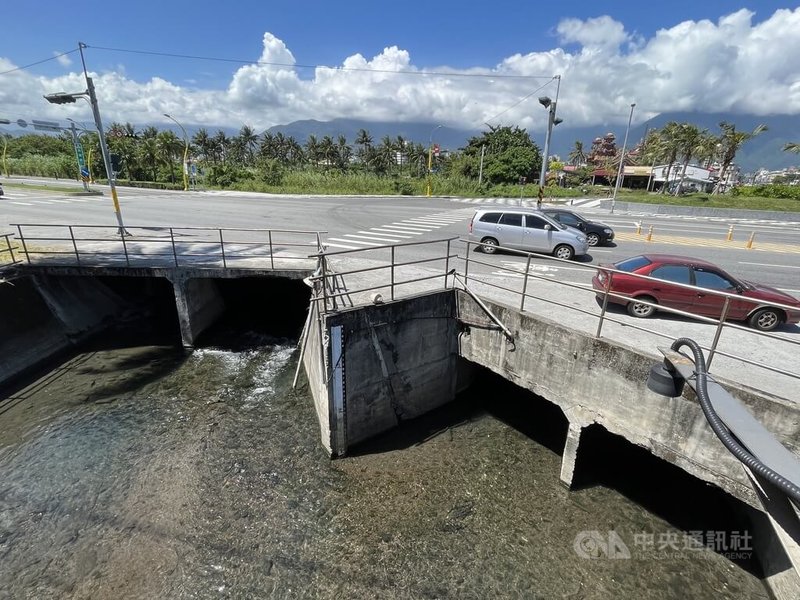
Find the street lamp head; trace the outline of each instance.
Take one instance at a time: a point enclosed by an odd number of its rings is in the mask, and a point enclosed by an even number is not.
[[[553,124],[554,126],[559,124],[563,122],[563,119],[556,117],[553,122]]]
[[[550,98],[546,96],[542,97],[539,97],[538,100],[541,105],[545,108],[548,108],[552,102]]]

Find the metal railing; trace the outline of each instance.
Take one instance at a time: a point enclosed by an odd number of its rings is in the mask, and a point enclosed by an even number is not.
[[[14,234],[10,233],[0,234],[0,269],[17,264],[21,262],[15,255],[14,250],[14,246],[12,240]]]
[[[450,267],[459,256],[451,251],[452,242],[459,238],[453,237],[430,241],[411,242],[331,252],[321,251],[317,256],[320,260],[320,273],[308,279],[314,283],[321,283],[321,294],[313,300],[322,301],[321,313],[335,311],[339,300],[345,297],[349,299],[353,294],[388,289],[390,301],[396,299],[395,291],[397,287],[443,278],[443,289],[448,289],[449,278],[456,272]],[[357,254],[363,256],[366,252],[382,263],[374,266],[335,272],[330,271],[330,258]],[[407,248],[413,247],[445,245],[444,254],[438,254],[432,257],[414,260],[398,261],[398,253]],[[404,267],[443,262],[443,271],[439,273],[406,279],[397,279],[402,275]],[[345,275],[361,275],[364,274],[381,274],[380,284],[369,284],[364,287],[348,287],[344,290],[341,283]],[[383,279],[388,275],[388,283]]]
[[[82,266],[116,265],[122,263],[126,266],[178,266],[238,268],[276,268],[276,261],[308,261],[309,252],[318,252],[321,247],[321,231],[278,229],[138,226],[126,226],[124,233],[117,226],[49,224],[14,224],[22,251],[28,264],[64,264]]]
[[[531,271],[532,258],[544,259],[594,272],[599,268],[595,265],[583,265],[578,262],[501,247],[494,248],[526,258],[524,272],[470,256],[471,252],[484,244],[456,238],[448,239],[408,243],[335,252],[321,253],[326,257],[351,255],[363,258],[366,253],[383,252],[386,264],[333,272],[322,269],[312,280],[323,283],[333,277],[337,278],[338,289],[342,289],[341,283],[346,277],[350,283],[355,275],[363,276],[369,274],[377,276],[377,281],[360,281],[357,287],[348,286],[345,291],[331,293],[332,285],[323,285],[318,299],[323,302],[322,313],[337,309],[331,300],[344,295],[388,288],[391,301],[397,297],[395,289],[402,285],[443,278],[446,289],[450,281],[455,288],[458,275],[465,288],[472,282],[495,289],[519,299],[517,306],[521,312],[526,311],[526,303],[535,300],[587,315],[598,320],[594,337],[600,339],[604,324],[611,322],[664,339],[674,340],[675,336],[610,315],[607,307],[611,298],[627,302],[630,298],[610,291],[610,285],[600,294],[599,311],[577,306],[535,293],[532,281],[537,280],[586,293],[586,286],[558,280]],[[772,306],[785,310],[796,310],[795,307],[749,299],[736,294],[670,282],[646,276],[620,271],[605,266],[601,268],[612,277],[614,272],[631,276],[721,297],[722,303],[720,318],[707,317],[681,310],[637,300],[643,304],[654,306],[660,311],[688,318],[698,322],[716,325],[713,340],[705,350],[709,351],[708,366],[715,354],[800,380],[800,373],[777,367],[720,349],[719,344],[722,331],[727,328],[772,339],[783,344],[800,345],[800,340],[770,332],[761,331],[734,323],[727,319],[732,300],[751,302],[760,306]],[[496,271],[506,272],[517,277],[522,276],[521,290],[470,273],[470,265],[484,265]],[[398,261],[397,254],[403,247],[429,245],[446,244],[446,253],[416,260]],[[440,272],[398,280],[397,273],[402,266],[420,265],[438,261],[445,268]],[[455,240],[466,244],[466,255],[453,254],[452,247]],[[463,260],[463,273],[458,271]]]

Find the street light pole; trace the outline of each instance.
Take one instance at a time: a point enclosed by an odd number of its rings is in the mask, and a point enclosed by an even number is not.
[[[611,213],[614,214],[615,205],[618,191],[620,187],[623,174],[626,148],[633,112],[636,105],[637,104],[633,103],[630,106],[630,111],[628,123],[626,129],[620,160],[618,171],[611,203]]]
[[[431,197],[431,184],[432,162],[432,140],[434,132],[444,125],[438,125],[433,128],[430,134],[429,139],[428,167],[427,180],[427,197]]]
[[[164,112],[164,116],[176,123],[182,131],[184,139],[183,173],[184,192],[189,190],[188,182],[188,156],[189,148],[188,137],[185,128],[175,118]]]
[[[548,168],[550,143],[553,126],[562,122],[562,119],[556,117],[556,111],[557,101],[553,101],[548,97],[539,97],[539,101],[548,111],[548,122],[542,160],[539,182],[539,196],[537,205],[540,209],[545,186],[546,173]]]
[[[99,138],[100,146],[113,202],[115,214],[118,224],[118,232],[119,236],[131,235],[124,227],[122,215],[116,188],[110,155],[107,145],[94,86],[92,78],[88,76],[83,53],[83,49],[87,46],[79,41],[79,47],[87,88],[85,92],[71,93],[63,92],[45,95],[45,99],[49,102],[56,104],[75,103],[78,98],[88,99],[90,104]]]
[[[8,169],[6,161],[6,156],[8,141],[7,135],[3,132],[2,137],[3,141],[3,145],[2,162],[5,175],[8,180],[9,177]],[[4,118],[0,120],[0,124],[10,124],[10,120]]]

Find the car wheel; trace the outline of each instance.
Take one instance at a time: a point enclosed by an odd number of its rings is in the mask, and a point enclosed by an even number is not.
[[[558,246],[554,249],[553,254],[554,256],[560,259],[567,260],[571,260],[574,256],[574,249],[568,245],[563,244]]]
[[[627,304],[627,311],[629,315],[640,318],[647,318],[653,315],[656,311],[656,307],[641,303],[641,301],[657,304],[657,302],[654,298],[647,296],[644,296],[632,301]]]
[[[783,317],[781,313],[778,309],[770,308],[763,308],[752,314],[748,321],[750,326],[761,331],[771,331],[778,327],[783,321]]]
[[[600,242],[600,238],[598,234],[594,233],[589,233],[587,236],[587,241],[590,247],[591,246],[597,246]]]
[[[498,244],[497,240],[493,238],[485,238],[480,242],[484,245],[480,247],[485,254],[492,254],[496,253]]]

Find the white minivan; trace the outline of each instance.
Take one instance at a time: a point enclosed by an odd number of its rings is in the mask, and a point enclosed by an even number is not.
[[[555,257],[567,260],[587,254],[589,246],[585,234],[578,230],[561,224],[539,211],[531,209],[481,209],[476,211],[469,225],[469,241],[480,242],[482,251],[488,254],[494,253],[497,247],[533,252],[552,253]]]

